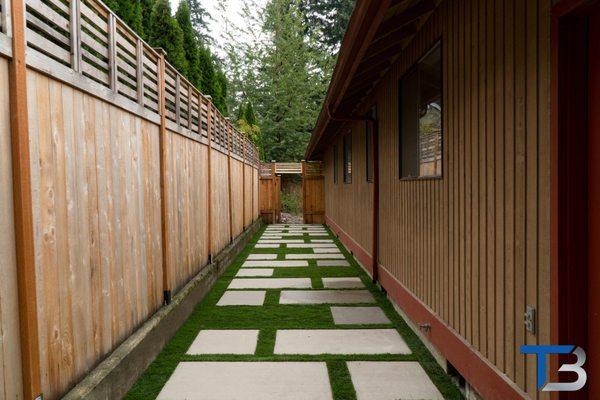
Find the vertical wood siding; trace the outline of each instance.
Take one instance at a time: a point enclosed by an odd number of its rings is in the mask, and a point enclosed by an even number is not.
[[[11,137],[9,115],[8,66],[6,59],[0,58],[0,188],[0,220],[2,224],[0,231],[0,369],[0,400],[6,400],[19,399],[23,397],[21,370],[17,286],[14,221],[13,214],[11,148]]]
[[[367,254],[372,255],[372,183],[366,181],[366,140],[365,136],[366,122],[354,122],[349,124],[344,128],[343,133],[352,135],[352,184],[344,183],[343,174],[343,140],[341,134],[331,145],[324,154],[325,211],[327,216],[336,222]],[[333,145],[337,145],[338,153],[338,179],[334,185],[333,171]]]
[[[447,0],[441,4],[378,87],[366,106],[377,103],[380,135],[380,264],[480,352],[486,358],[533,398],[543,397],[536,392],[535,361],[518,353],[521,344],[548,343],[550,339],[549,208],[549,96],[550,0],[519,1],[515,0]],[[443,178],[405,181],[398,177],[398,80],[441,37],[443,46],[444,95],[443,100]],[[364,177],[364,124],[347,124],[353,133],[353,184],[344,185],[341,175],[338,184],[333,184],[331,146],[324,153],[327,215],[370,254],[370,197]],[[527,305],[536,308],[538,315],[538,331],[535,336],[525,330],[522,316]],[[335,140],[341,150],[341,137]]]

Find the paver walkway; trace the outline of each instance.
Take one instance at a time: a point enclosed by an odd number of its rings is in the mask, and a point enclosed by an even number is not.
[[[327,228],[320,225],[270,225],[259,233],[217,283],[183,326],[128,394],[128,399],[195,400],[341,400],[460,399],[460,393],[422,344],[352,257]]]

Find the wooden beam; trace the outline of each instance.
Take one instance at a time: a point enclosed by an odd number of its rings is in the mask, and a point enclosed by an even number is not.
[[[414,22],[429,13],[436,9],[436,3],[432,0],[423,0],[385,20],[380,26],[376,35],[381,33],[381,37],[388,35],[394,34],[403,27],[408,24]]]
[[[167,148],[166,109],[165,53],[162,49],[158,49],[160,57],[159,62],[160,118],[160,182],[161,204],[161,220],[162,248],[163,258],[162,262],[164,303],[169,304],[171,300],[171,261],[169,255],[170,240],[169,233],[168,196],[167,175],[166,167],[167,163]]]
[[[12,29],[12,58],[9,63],[9,87],[13,188],[18,297],[23,388],[24,400],[41,399],[40,363],[37,310],[36,273],[34,246],[33,203],[32,205],[29,135],[28,120],[26,51],[24,0],[12,1],[11,13]]]
[[[417,27],[415,23],[413,23],[404,26],[393,35],[388,35],[379,40],[376,41],[371,44],[367,52],[371,57],[376,56],[391,48],[398,47],[398,51],[402,50],[400,44],[417,33]]]

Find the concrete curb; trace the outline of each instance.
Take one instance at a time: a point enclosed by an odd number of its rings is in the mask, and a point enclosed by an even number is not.
[[[241,234],[215,258],[212,263],[206,266],[174,296],[170,304],[161,308],[146,322],[111,353],[77,385],[62,398],[65,400],[93,399],[91,400],[119,399],[124,396],[172,337],[189,317],[198,303],[202,300],[225,270],[231,264],[262,225],[260,218]]]

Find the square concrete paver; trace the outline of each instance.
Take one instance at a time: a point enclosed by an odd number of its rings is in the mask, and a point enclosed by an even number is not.
[[[342,266],[348,266],[350,265],[348,261],[346,260],[317,260],[317,266],[321,267]]]
[[[322,362],[182,362],[177,367],[167,383],[158,396],[157,400],[217,400],[221,399],[268,400],[333,400],[326,363]]]
[[[343,259],[346,257],[342,254],[341,253],[337,254],[286,254],[285,258],[288,259],[295,259],[293,260],[302,259]]]
[[[362,281],[359,277],[334,277],[330,278],[322,278],[324,288],[364,288],[364,285]]]
[[[389,362],[357,361],[355,362],[347,362],[348,367],[358,400],[394,400],[399,399],[426,400],[440,400],[444,398],[418,362],[399,362],[395,361]]]
[[[314,253],[320,254],[325,253],[332,253],[341,254],[341,251],[336,247],[315,247],[317,248],[313,248]]]
[[[241,277],[268,277],[273,275],[274,269],[266,268],[241,268],[236,275],[236,276]]]
[[[280,244],[271,244],[259,243],[255,245],[255,248],[279,248],[280,246]]]
[[[309,354],[313,355],[320,354],[411,354],[410,350],[398,332],[394,329],[324,329],[304,330],[299,329],[295,330],[277,330],[274,354]]]
[[[249,256],[248,254],[247,260],[273,260],[277,259],[277,254],[250,254]]]
[[[312,286],[310,278],[234,278],[227,289],[271,289],[294,288],[311,288]]]
[[[251,306],[262,306],[265,299],[266,291],[262,290],[254,290],[252,291],[226,291],[218,302],[216,306],[238,306],[242,305]]]
[[[390,324],[391,322],[380,307],[352,307],[348,306],[346,307],[331,307],[331,311],[335,325],[352,324]]]
[[[319,248],[332,248],[337,250],[338,249],[336,244],[334,243],[293,243],[285,245],[288,248],[308,248],[312,249]]]
[[[280,304],[345,304],[374,303],[375,299],[369,291],[365,290],[299,290],[289,291],[283,290],[280,295]]]
[[[242,265],[242,267],[308,267],[308,261],[300,260],[252,260],[250,261],[245,261]]]
[[[304,240],[302,239],[259,239],[258,244],[279,244],[298,243],[304,243]]]
[[[186,353],[190,355],[215,354],[254,354],[257,346],[259,330],[201,330]]]

